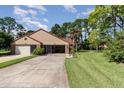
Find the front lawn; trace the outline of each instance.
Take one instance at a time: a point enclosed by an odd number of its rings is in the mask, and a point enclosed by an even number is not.
[[[92,88],[97,87],[116,87],[124,87],[124,64],[122,64],[110,63],[107,58],[103,56],[103,53],[92,51],[88,52],[80,52],[77,54],[77,58],[66,59],[65,63],[68,76],[69,83],[70,87],[81,87],[85,88],[90,87]]]
[[[32,56],[28,56],[20,58],[15,59],[8,61],[0,63],[0,69],[8,66],[22,62],[32,58],[37,57],[33,55]]]
[[[0,56],[9,55],[11,54],[11,51],[7,50],[0,50]]]

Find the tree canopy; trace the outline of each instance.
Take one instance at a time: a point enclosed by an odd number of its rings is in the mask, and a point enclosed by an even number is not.
[[[0,31],[0,49],[5,48],[3,49],[8,48],[6,49],[10,48],[10,45],[13,40],[14,40],[13,36],[5,32]]]
[[[121,52],[124,51],[124,6],[122,5],[108,5],[110,6],[102,5],[98,5],[100,6],[96,6],[93,12],[92,11],[87,19],[82,18],[80,19],[76,19],[76,20],[72,22],[67,22],[70,24],[64,23],[60,26],[59,24],[58,29],[56,25],[52,27],[57,29],[57,30],[53,31],[55,30],[51,29],[51,33],[52,32],[60,37],[63,37],[67,35],[65,34],[70,34],[71,37],[74,41],[74,48],[76,48],[76,50],[78,46],[83,45],[82,48],[84,46],[84,49],[89,49],[90,46],[90,49],[97,49],[101,46],[107,46],[104,48],[106,48],[110,51],[110,55],[112,55],[112,53],[117,54],[116,57],[114,54],[115,59],[119,57],[120,57],[119,62],[121,58],[121,60],[124,60],[122,55],[124,55],[124,53]],[[120,53],[115,53],[115,52],[119,52]],[[63,26],[64,25],[66,26]]]
[[[14,18],[8,17],[3,17],[5,18],[0,18],[0,30],[8,33],[11,33],[12,30],[16,30],[16,31],[20,30],[24,30],[24,27],[20,24],[18,24]]]

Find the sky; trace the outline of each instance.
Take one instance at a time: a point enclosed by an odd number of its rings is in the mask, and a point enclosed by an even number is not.
[[[61,25],[65,22],[73,22],[75,19],[80,18],[87,18],[92,11],[94,10],[95,6],[90,5],[86,6],[88,5],[78,5],[80,6],[76,5],[77,6],[71,5],[44,5],[46,6],[38,5],[27,5],[23,6],[21,5],[17,6],[11,5],[0,5],[0,18],[6,17],[10,17],[15,18],[17,22],[21,24],[28,30],[36,30],[40,28],[42,28],[46,30],[50,31],[52,26],[54,26],[57,22],[57,24]]]

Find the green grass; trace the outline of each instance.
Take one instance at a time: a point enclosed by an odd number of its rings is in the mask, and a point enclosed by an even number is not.
[[[85,88],[96,88],[94,87],[101,88],[99,87],[106,88],[112,88],[112,87],[116,88],[120,87],[124,87],[124,64],[122,64],[110,63],[107,58],[103,56],[103,53],[92,51],[88,52],[80,52],[77,54],[77,58],[66,59],[65,62],[67,72],[68,76],[69,83],[70,87],[74,87],[76,88],[80,87]]]
[[[20,58],[15,59],[8,61],[0,63],[0,69],[5,67],[19,63],[32,58],[37,57],[33,55],[34,56],[28,56]]]
[[[0,50],[0,56],[6,55],[10,55],[11,53],[11,51],[7,50]]]

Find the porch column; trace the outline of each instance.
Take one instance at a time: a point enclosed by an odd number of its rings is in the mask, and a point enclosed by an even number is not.
[[[69,45],[65,45],[65,54],[69,54]]]

